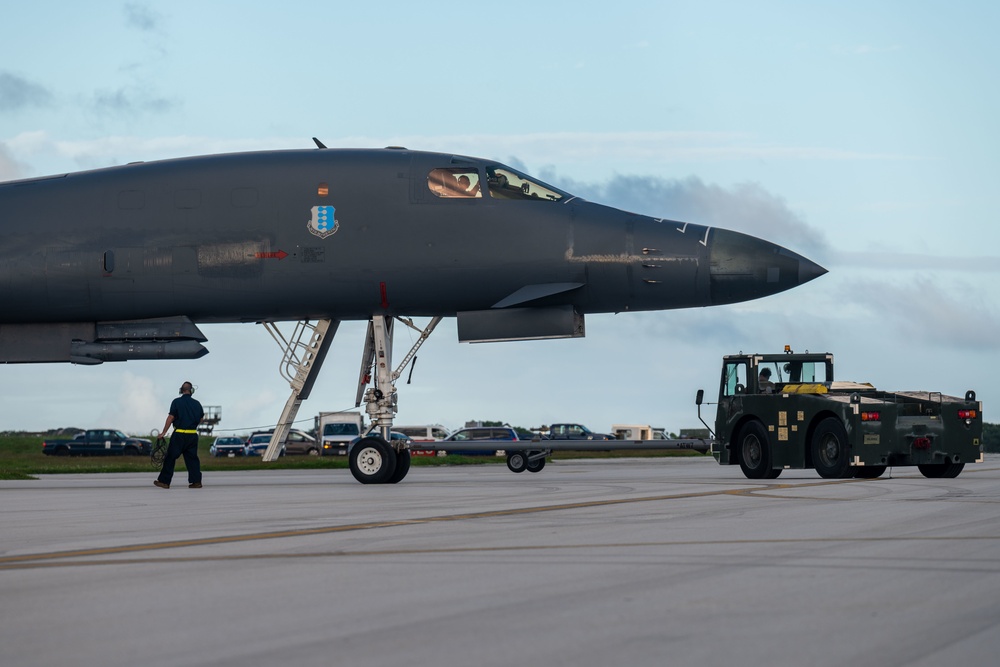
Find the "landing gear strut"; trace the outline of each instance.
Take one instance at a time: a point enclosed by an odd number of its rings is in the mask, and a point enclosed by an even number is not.
[[[411,320],[375,314],[369,322],[367,337],[362,360],[356,404],[359,407],[363,399],[366,404],[366,410],[372,423],[372,428],[367,436],[360,440],[349,452],[349,461],[351,472],[358,481],[364,484],[397,483],[405,477],[410,467],[410,453],[407,445],[391,440],[391,428],[397,409],[397,396],[395,382],[414,358],[417,351],[438,324],[442,318],[435,316],[423,331],[415,326]],[[420,336],[397,368],[392,370],[392,354],[393,324],[395,319],[420,332]],[[373,386],[367,387],[373,381]]]

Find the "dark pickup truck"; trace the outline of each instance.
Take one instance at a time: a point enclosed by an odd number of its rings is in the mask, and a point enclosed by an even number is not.
[[[149,456],[151,452],[151,442],[146,439],[130,437],[118,430],[102,429],[91,429],[70,440],[64,439],[52,440],[48,439],[42,442],[42,454],[59,456],[78,455],[118,455],[133,456],[144,455]]]

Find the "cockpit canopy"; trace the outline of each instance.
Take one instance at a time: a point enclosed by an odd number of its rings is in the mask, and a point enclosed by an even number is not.
[[[448,199],[455,198],[481,198],[485,196],[499,200],[568,201],[575,197],[556,188],[504,165],[492,164],[485,167],[485,182],[487,195],[483,194],[483,176],[476,166],[450,167],[441,167],[432,169],[427,176],[428,187],[435,196]]]

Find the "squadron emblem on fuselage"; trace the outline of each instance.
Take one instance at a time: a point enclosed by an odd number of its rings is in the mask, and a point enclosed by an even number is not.
[[[310,232],[315,235],[321,238],[325,238],[335,233],[339,227],[339,223],[335,218],[335,207],[326,205],[324,206],[313,206],[311,209],[311,218],[307,225]]]

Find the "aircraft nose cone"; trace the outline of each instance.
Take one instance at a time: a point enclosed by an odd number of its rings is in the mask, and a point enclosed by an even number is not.
[[[710,244],[710,300],[713,305],[733,303],[759,298],[784,291],[808,282],[826,273],[826,269],[806,258],[780,246],[749,235],[717,228]]]
[[[798,284],[803,284],[823,275],[828,272],[825,268],[806,258],[796,255],[799,259],[799,277]]]

